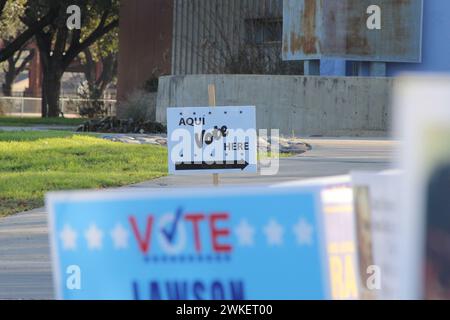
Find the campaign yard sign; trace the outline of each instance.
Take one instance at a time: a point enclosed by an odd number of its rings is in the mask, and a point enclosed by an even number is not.
[[[124,299],[149,300],[168,299],[172,300],[231,299],[241,300],[254,299],[329,299],[330,295],[320,196],[320,190],[316,188],[292,188],[266,189],[254,188],[218,190],[180,190],[136,192],[121,191],[53,193],[47,196],[46,202],[50,218],[50,233],[54,276],[57,299]]]
[[[350,175],[341,176],[318,178],[308,180],[294,181],[277,184],[275,187],[302,187],[313,186],[321,188],[321,195],[322,213],[324,224],[325,239],[327,246],[327,251],[329,266],[329,276],[331,296],[332,300],[339,300],[360,299],[361,295],[358,286],[358,277],[357,250],[360,245],[356,239],[356,232],[355,217],[353,207],[353,196]],[[366,279],[371,275],[366,273],[366,268],[360,272]]]
[[[244,106],[242,107],[203,107],[169,108],[167,110],[169,173],[173,174],[226,173],[240,172],[251,173],[257,173],[257,148],[256,115],[255,106]]]

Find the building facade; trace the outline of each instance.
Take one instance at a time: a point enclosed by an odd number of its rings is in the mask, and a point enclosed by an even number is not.
[[[280,60],[282,42],[283,6],[290,2],[302,0],[128,0],[123,0],[121,12],[118,98],[123,99],[134,90],[143,86],[149,79],[171,74],[176,75],[218,73],[303,74],[330,76],[394,76],[404,71],[450,72],[450,21],[446,14],[450,9],[450,1],[438,0],[429,0],[423,1],[422,19],[421,58],[418,63],[403,63],[395,62],[371,64],[367,62],[358,62],[341,59],[323,59],[317,64],[305,63],[303,71],[303,61],[284,63]],[[382,3],[381,0],[368,2]],[[321,0],[306,0],[310,2]]]
[[[251,73],[251,66],[245,59],[246,55],[255,59],[265,57],[268,67],[273,66],[276,60],[280,59],[282,36],[282,0],[174,0],[174,11],[172,69],[173,75],[192,74],[225,73]],[[239,67],[246,68],[250,70],[239,70]],[[251,52],[254,48],[256,52]]]
[[[123,100],[136,89],[141,87],[153,76],[171,74],[172,35],[173,5],[172,0],[124,0],[121,3],[120,20],[119,43],[118,87],[117,96],[119,100]]]
[[[222,73],[292,73],[301,74],[303,64],[295,63],[284,63],[281,58],[282,32],[282,16],[283,0],[124,0],[122,4],[120,23],[120,44],[118,98],[123,99],[135,89],[141,87],[152,78],[170,74],[176,75]]]

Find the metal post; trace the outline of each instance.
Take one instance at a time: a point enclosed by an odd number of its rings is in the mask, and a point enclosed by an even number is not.
[[[369,65],[369,75],[375,77],[386,77],[387,71],[386,73],[387,66],[386,68],[386,63],[382,62],[370,62]]]
[[[23,118],[24,108],[24,92],[22,92],[21,107],[21,118]]]
[[[61,104],[61,113],[64,115],[65,112],[64,111],[65,106],[64,103],[64,91],[65,90],[61,89],[61,94],[60,98]]]
[[[316,76],[320,75],[320,60],[309,60],[304,62],[304,74],[308,76]]]

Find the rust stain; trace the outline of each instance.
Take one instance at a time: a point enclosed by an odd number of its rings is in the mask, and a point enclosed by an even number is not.
[[[347,23],[347,27],[348,33],[346,37],[346,53],[360,55],[366,55],[375,54],[378,52],[383,52],[383,45],[390,43],[389,51],[391,55],[405,55],[409,51],[407,39],[411,38],[408,17],[398,13],[401,12],[407,12],[407,7],[411,6],[413,1],[409,0],[405,0],[387,1],[385,0],[380,2],[381,7],[384,8],[382,17],[382,24],[390,20],[391,26],[383,28],[381,39],[377,42],[382,44],[380,47],[374,47],[375,42],[371,36],[364,27],[367,17],[366,15],[354,16],[348,18]],[[347,0],[347,12],[352,12],[353,1]]]
[[[304,31],[303,47],[304,53],[316,53],[316,45],[317,41],[316,32],[316,22],[317,0],[305,0],[304,15],[302,21],[302,27]]]
[[[342,17],[343,7],[344,1],[326,1],[323,16],[324,14],[324,22],[322,26],[324,33],[324,37],[326,41],[321,48],[330,49],[334,52],[338,52],[343,47],[342,42],[342,38],[338,34],[338,29],[342,23]]]
[[[347,28],[348,32],[346,36],[346,44],[345,48],[347,53],[352,53],[361,55],[365,55],[370,53],[370,49],[369,42],[366,36],[362,32],[364,29],[360,27],[366,24],[366,15],[360,15],[358,16],[349,18]],[[346,1],[346,12],[351,12],[352,6],[352,1]]]
[[[313,54],[317,53],[317,47],[318,39],[316,33],[316,22],[317,0],[305,0],[304,5],[304,10],[300,13],[301,21],[302,35],[298,35],[296,32],[292,31],[290,34],[290,49],[292,54],[301,51],[307,54]]]
[[[379,0],[375,1],[365,0],[296,0],[292,0],[297,6],[296,12],[290,15],[291,19],[299,19],[293,28],[287,30],[286,40],[283,46],[283,53],[290,53],[294,56],[312,56],[320,53],[325,55],[354,56],[370,59],[377,58],[384,58],[390,61],[406,59],[416,59],[421,43],[418,36],[420,31],[420,0]],[[370,3],[377,3],[382,9],[382,30],[370,30],[366,27],[368,16],[366,9]]]

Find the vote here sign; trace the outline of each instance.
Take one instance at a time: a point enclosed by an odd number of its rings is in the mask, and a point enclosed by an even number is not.
[[[257,173],[257,140],[255,107],[247,106],[245,107],[204,107],[182,108],[168,108],[167,113],[169,160],[169,173],[173,174],[212,173],[231,173],[236,172]]]
[[[330,297],[327,256],[323,232],[323,219],[319,188],[226,189],[218,190],[174,190],[139,192],[134,191],[54,193],[46,197],[50,218],[50,231],[54,276],[57,299],[193,299],[326,299]]]

